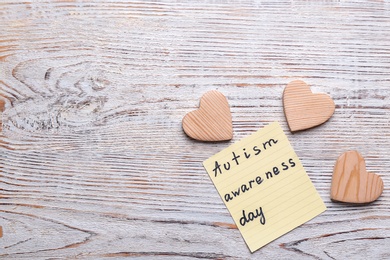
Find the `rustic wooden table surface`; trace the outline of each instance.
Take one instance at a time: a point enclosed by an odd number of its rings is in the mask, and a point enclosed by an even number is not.
[[[219,0],[185,1],[37,1],[27,2],[3,0],[0,4],[0,106],[2,112],[2,130],[0,142],[0,224],[3,228],[3,236],[0,240],[0,257],[5,259],[102,258],[134,257],[176,259],[212,259],[217,258],[248,259],[390,259],[390,1],[227,1]],[[328,208],[326,212],[251,254],[202,165],[203,160],[273,121],[279,121]],[[385,188],[381,197],[370,205],[360,206],[330,202],[330,183],[334,164],[339,154],[352,149],[358,149],[366,159],[367,169],[382,176]],[[335,114],[326,124],[306,131],[290,134],[284,115],[281,98],[285,84],[296,79],[303,80],[312,86],[313,92],[323,92],[332,96],[336,104]],[[214,88],[225,94],[230,103],[233,120],[234,137],[230,142],[204,143],[189,139],[182,131],[181,120],[185,114],[197,108],[201,95]]]

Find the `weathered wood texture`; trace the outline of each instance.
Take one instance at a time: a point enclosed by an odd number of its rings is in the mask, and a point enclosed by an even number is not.
[[[386,1],[153,1],[124,2],[118,1],[42,1],[24,2],[3,0],[0,5],[0,98],[4,103],[0,149],[0,224],[3,228],[3,236],[0,240],[0,257],[8,259],[84,258],[125,257],[193,258],[330,259],[389,259],[390,252],[390,3]],[[328,208],[326,212],[254,253],[250,253],[200,162],[275,119],[280,122]],[[335,203],[330,201],[330,183],[334,164],[341,152],[357,149],[365,157],[368,171],[378,173],[383,179],[385,188],[381,197],[371,204],[363,206]],[[185,114],[197,108],[202,94],[216,88],[228,98],[232,113],[234,135],[232,141],[219,143],[201,143],[188,138],[182,131],[181,120]],[[310,85],[313,92],[329,93],[336,103],[336,111],[331,119],[319,127],[293,134],[289,132],[283,113],[282,96],[284,86],[294,79],[301,79]]]

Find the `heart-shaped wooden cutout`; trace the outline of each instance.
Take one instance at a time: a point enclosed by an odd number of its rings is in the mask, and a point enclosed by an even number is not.
[[[213,90],[204,94],[201,99],[199,109],[186,114],[182,121],[183,130],[188,136],[197,140],[206,141],[220,141],[229,140],[233,138],[232,118],[228,102],[225,96],[220,92]]]
[[[335,165],[332,179],[331,190],[331,199],[337,201],[353,203],[368,203],[376,200],[380,196],[383,191],[384,186],[381,177],[376,174],[367,172],[364,158],[356,151],[349,151],[342,154],[338,159]]]
[[[326,94],[313,94],[310,89],[310,87],[305,82],[298,80],[290,82],[285,88],[283,95],[283,101],[284,111],[289,127],[292,132],[303,130],[317,126],[327,121],[333,114],[335,110],[335,104],[331,97]]]

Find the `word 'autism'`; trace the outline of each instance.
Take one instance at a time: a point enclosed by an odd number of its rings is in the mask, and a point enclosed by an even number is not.
[[[278,143],[278,140],[273,139],[269,139],[269,140],[263,143],[262,144],[262,149],[257,145],[256,145],[252,147],[252,152],[246,151],[246,147],[242,149],[243,154],[237,154],[233,151],[232,153],[232,157],[231,161],[233,162],[231,166],[230,160],[224,163],[223,162],[223,167],[221,167],[222,165],[217,161],[215,161],[215,167],[213,171],[216,178],[218,174],[222,174],[225,171],[229,171],[234,165],[238,166],[243,159],[240,159],[243,155],[245,159],[249,159],[252,155],[257,156],[261,154],[262,150],[266,150],[274,145]]]

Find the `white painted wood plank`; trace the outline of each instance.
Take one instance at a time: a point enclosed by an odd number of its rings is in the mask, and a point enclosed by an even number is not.
[[[389,197],[390,97],[390,4],[386,1],[197,1],[158,1],[35,1],[30,3],[3,1],[0,6],[0,98],[5,104],[2,115],[2,133],[0,141],[0,223],[5,234],[0,240],[0,256],[9,259],[29,258],[42,259],[57,257],[99,258],[108,257],[181,258],[256,258],[385,259],[389,257],[390,201]],[[275,120],[280,122],[328,208],[325,213],[266,246],[251,255],[201,164],[208,157]],[[366,159],[368,170],[382,175],[386,189],[378,201],[363,207],[330,202],[329,196],[331,178],[334,162],[341,153],[351,149],[358,149]],[[194,141],[186,137],[181,128],[181,120],[185,114],[197,108],[202,93],[215,88],[226,95],[231,106],[234,136],[231,142],[209,144]],[[290,134],[284,116],[281,98],[284,86],[293,79],[301,79],[311,85],[314,92],[328,93],[336,102],[336,112],[326,124],[307,131]]]

